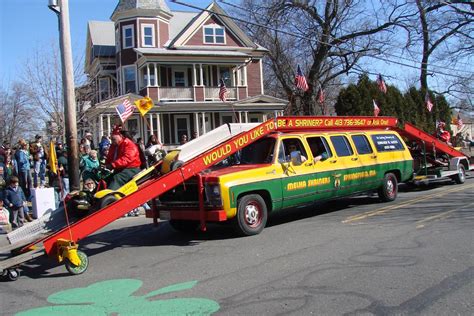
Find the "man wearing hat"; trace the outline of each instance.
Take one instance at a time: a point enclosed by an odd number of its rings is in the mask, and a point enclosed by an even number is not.
[[[92,133],[88,132],[85,133],[85,137],[86,145],[91,149],[89,150],[93,150],[97,149],[95,147],[94,141],[93,143]]]
[[[127,131],[120,131],[120,127],[115,127],[112,133],[111,141],[112,141],[106,160],[106,168],[115,170],[112,178],[108,184],[108,188],[112,190],[116,190],[132,179],[134,175],[140,172],[140,168],[141,162],[138,147],[132,140],[124,136]]]

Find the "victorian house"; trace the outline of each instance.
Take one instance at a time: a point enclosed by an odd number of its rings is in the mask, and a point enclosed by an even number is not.
[[[156,134],[162,143],[171,146],[178,144],[182,133],[191,138],[193,134],[201,135],[223,124],[231,122],[260,122],[272,117],[282,114],[287,101],[266,95],[263,88],[262,59],[267,50],[252,41],[223,10],[215,1],[201,12],[170,11],[164,0],[120,0],[111,17],[112,22],[89,21],[88,26],[85,71],[95,92],[84,104],[89,105],[79,113],[82,120],[98,141],[101,135],[110,134],[113,125],[120,122],[115,107],[128,99],[130,103],[145,96],[151,97],[155,105],[143,118],[137,110],[125,123],[125,128],[146,141],[151,134]],[[219,97],[219,84],[224,80],[228,96],[224,102]]]

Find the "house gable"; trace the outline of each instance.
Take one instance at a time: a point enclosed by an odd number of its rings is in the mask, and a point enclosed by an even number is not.
[[[255,49],[257,46],[253,42],[231,19],[227,17],[227,13],[216,3],[214,2],[199,14],[173,39],[169,45],[169,48],[176,48],[184,46],[209,46],[213,47],[217,46],[238,47],[246,47]],[[204,27],[213,25],[224,28],[225,32],[225,44],[204,43]]]

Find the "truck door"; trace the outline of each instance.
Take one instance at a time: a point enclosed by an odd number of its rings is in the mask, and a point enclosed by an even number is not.
[[[354,145],[356,152],[358,156],[361,167],[361,171],[364,171],[364,176],[361,180],[361,190],[370,189],[376,187],[378,182],[376,174],[378,165],[377,155],[370,143],[366,135],[362,134],[354,134],[350,136],[350,137]]]
[[[334,165],[333,177],[335,178],[335,184],[337,191],[336,196],[344,196],[361,190],[361,183],[357,173],[360,172],[360,163],[359,158],[355,153],[346,135],[331,135],[330,140],[334,148],[336,155],[330,160]]]
[[[308,181],[308,188],[314,192],[314,201],[322,199],[327,199],[336,195],[336,188],[334,184],[333,172],[334,166],[334,156],[326,138],[322,135],[315,136],[311,135],[306,138],[308,144],[312,155],[313,163],[313,172],[311,177]]]
[[[303,142],[299,137],[286,137],[281,140],[279,148],[278,160],[283,170],[282,180],[283,202],[283,207],[298,206],[312,201],[312,195],[308,188],[308,181],[311,177],[313,172],[313,164],[312,160],[308,160],[309,156],[306,147]]]

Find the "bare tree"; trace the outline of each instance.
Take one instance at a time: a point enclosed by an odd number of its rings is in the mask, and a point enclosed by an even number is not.
[[[21,79],[27,88],[26,92],[29,100],[41,113],[44,119],[56,127],[58,136],[61,137],[64,135],[64,111],[62,87],[62,76],[60,52],[58,45],[54,43],[46,47],[38,47],[26,61],[23,68]],[[75,59],[74,66],[74,75],[76,85],[80,85],[85,79],[82,68],[83,64],[81,63],[82,57]]]
[[[333,0],[322,1],[294,0],[273,0],[269,1],[259,0],[244,0],[242,6],[251,14],[249,21],[257,22],[247,24],[247,30],[258,43],[269,49],[269,66],[278,82],[290,101],[291,108],[289,112],[293,114],[324,114],[325,110],[324,106],[316,107],[316,98],[319,86],[326,89],[338,83],[334,79],[352,72],[364,72],[360,64],[362,58],[369,56],[382,56],[395,34],[394,30],[399,26],[405,27],[406,20],[416,14],[405,1],[389,0],[379,4],[373,3],[368,5],[361,1]],[[296,64],[301,64],[307,78],[309,90],[305,92],[295,90],[294,83]]]
[[[21,137],[26,138],[30,137],[32,133],[37,133],[41,131],[38,128],[40,120],[31,113],[35,113],[34,108],[29,101],[26,88],[22,83],[14,82],[8,92],[0,88],[0,126],[2,126],[1,131],[0,138],[2,142],[8,142],[12,143]]]
[[[469,58],[474,53],[473,28],[474,14],[472,10],[473,4],[470,4],[465,1],[426,1],[416,0],[417,16],[412,28],[416,31],[410,33],[412,37],[409,41],[416,45],[420,43],[422,47],[420,73],[420,83],[422,90],[428,90],[428,77],[430,74],[428,68],[453,74],[452,68],[458,67],[465,68],[460,64],[465,57]],[[439,91],[439,93],[455,94],[461,87],[466,85],[466,81],[471,82],[473,78],[472,67],[470,63],[470,71],[460,74],[456,77],[447,84],[445,91]],[[442,69],[433,69],[436,66],[430,66],[430,58],[439,65],[446,66]]]

